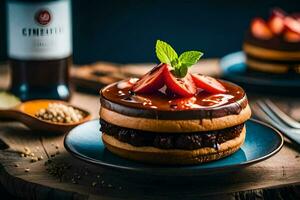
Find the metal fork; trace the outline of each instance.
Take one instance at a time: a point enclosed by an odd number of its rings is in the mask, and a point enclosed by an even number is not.
[[[266,99],[267,100],[261,100],[257,101],[257,104],[260,111],[261,111],[259,115],[256,116],[260,118],[260,119],[269,123],[282,132],[282,134],[288,138],[292,141],[300,145],[300,123],[296,121],[287,115],[270,100]]]

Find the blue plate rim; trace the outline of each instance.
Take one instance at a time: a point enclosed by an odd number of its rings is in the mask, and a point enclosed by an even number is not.
[[[189,174],[194,175],[196,173],[204,175],[212,173],[216,171],[220,172],[224,172],[231,171],[231,169],[243,168],[256,163],[260,162],[269,158],[278,153],[282,148],[284,143],[284,139],[281,133],[277,129],[266,123],[256,119],[251,118],[249,120],[255,123],[258,123],[269,128],[273,130],[273,133],[277,135],[280,140],[279,145],[276,147],[269,153],[265,155],[252,160],[247,161],[242,163],[232,165],[200,169],[188,168],[195,165],[181,166],[165,166],[159,167],[159,165],[150,165],[156,168],[148,167],[139,168],[137,167],[130,167],[118,165],[107,163],[82,155],[71,150],[67,143],[67,139],[72,131],[78,128],[82,125],[80,125],[74,128],[65,135],[64,140],[64,146],[67,151],[76,158],[88,163],[95,164],[95,165],[119,171],[123,170],[124,171],[155,174],[156,171],[160,174],[166,175],[165,173],[171,174],[176,171],[178,176],[177,172],[184,171],[183,177]],[[90,121],[84,123],[84,124],[88,123],[92,123],[94,121],[99,121],[99,119],[95,119]]]
[[[246,76],[243,76],[235,74],[230,74],[226,71],[234,64],[243,63],[245,64],[245,61],[246,57],[244,52],[242,51],[237,51],[228,54],[224,56],[220,59],[219,63],[222,73],[223,78],[227,78],[232,81],[236,82],[237,81],[241,83],[244,83],[248,85],[250,84],[259,86],[264,85],[273,86],[271,87],[281,86],[290,87],[295,85],[290,83],[290,80],[286,79],[281,79],[283,80],[277,79],[276,82],[270,80],[266,80],[263,78],[256,78],[255,80]],[[227,63],[229,62],[230,64]]]

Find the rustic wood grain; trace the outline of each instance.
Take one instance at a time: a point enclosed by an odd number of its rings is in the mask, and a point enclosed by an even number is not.
[[[156,65],[152,63],[134,64],[128,64],[124,65],[104,62],[98,62],[88,65],[73,67],[71,71],[71,80],[75,86],[79,89],[83,91],[92,93],[97,94],[100,89],[106,85],[113,83],[117,81],[131,77],[140,77],[145,74],[153,68]],[[218,59],[204,59],[199,62],[193,66],[190,71],[193,73],[199,73],[209,75],[216,76],[220,74],[220,69],[218,66]]]
[[[300,148],[287,141],[279,153],[269,159],[246,168],[242,170],[226,174],[210,177],[203,177],[198,180],[193,182],[175,179],[173,180],[176,184],[161,180],[159,181],[152,177],[143,177],[144,181],[131,177],[127,178],[126,174],[121,175],[84,162],[77,159],[70,155],[63,147],[63,135],[45,135],[44,133],[30,130],[18,122],[0,121],[0,180],[7,190],[16,196],[31,199],[120,199],[128,198],[133,199],[199,199],[200,197],[206,199],[251,199],[252,197],[261,198],[281,197],[288,194],[290,197],[295,199],[300,198],[298,186],[290,186],[300,184]],[[88,110],[92,113],[93,117],[97,118],[100,104],[97,96],[89,95],[76,92],[72,99],[72,103]],[[299,108],[299,103],[294,102],[299,100],[289,99],[290,102],[294,101],[285,107],[287,99],[277,99],[293,116],[299,119],[299,113],[293,111]],[[29,147],[36,156],[43,156],[43,160],[35,162],[31,162],[29,157],[25,158],[20,156],[25,147]],[[50,168],[54,165],[59,166],[70,167],[62,171],[63,176],[51,173],[46,170]],[[0,74],[0,86],[7,87],[7,70],[2,69],[2,77]],[[49,156],[53,162],[45,166]],[[31,172],[25,172],[25,168],[29,168]],[[251,97],[249,98],[255,99],[258,97]],[[96,185],[92,186],[95,181]],[[18,163],[18,167],[14,166]]]

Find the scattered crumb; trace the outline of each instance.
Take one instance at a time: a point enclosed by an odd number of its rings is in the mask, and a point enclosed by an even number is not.
[[[25,172],[29,172],[31,170],[29,168],[25,168]]]
[[[36,157],[32,157],[31,160],[31,162],[37,162],[38,160],[38,158]]]
[[[94,188],[97,184],[98,183],[94,181],[93,183],[92,181],[92,185]]]

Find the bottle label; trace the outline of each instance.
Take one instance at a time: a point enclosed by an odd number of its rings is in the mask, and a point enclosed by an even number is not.
[[[17,2],[12,1],[7,4],[8,21],[7,25],[8,35],[8,56],[11,58],[29,60],[59,59],[69,57],[72,53],[71,21],[70,0],[61,0],[59,1],[41,2],[37,3]]]

